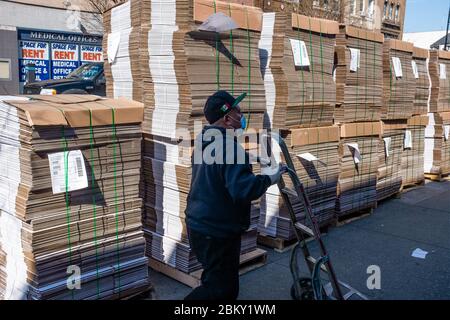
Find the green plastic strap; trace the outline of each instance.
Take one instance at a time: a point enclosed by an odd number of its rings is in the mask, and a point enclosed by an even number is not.
[[[216,33],[215,38],[215,47],[216,69],[216,80],[217,90],[220,90],[220,65],[219,42],[219,35],[220,34]],[[217,13],[216,2],[216,0],[214,0],[213,4],[214,8],[214,13]]]
[[[300,68],[301,72],[301,79],[300,79],[302,87],[302,105],[300,119],[300,124],[304,123],[303,122],[304,110],[305,110],[304,105],[305,107],[305,90],[304,71],[302,67]],[[297,40],[300,41],[300,28],[297,28]],[[299,15],[296,15],[297,19],[297,25],[300,26],[299,19]],[[302,56],[301,52],[299,52],[300,58],[300,63],[302,66]]]
[[[310,57],[311,55],[310,62],[311,67],[312,85],[312,95],[313,99],[312,104],[312,110],[314,110],[315,104],[315,87],[314,68],[314,55],[312,43],[312,38],[311,23],[311,19],[309,16],[309,27],[310,49],[311,52]],[[310,126],[312,125],[313,117],[313,111],[311,111],[309,124]]]
[[[247,92],[248,110],[247,120],[248,120],[246,131],[250,126],[251,117],[252,99],[252,82],[251,84],[252,76],[252,70],[251,72],[252,65],[251,60],[252,56],[251,51],[251,35],[249,27],[249,21],[248,10],[246,7],[246,14],[247,32],[247,36],[248,58],[248,92]]]
[[[64,168],[65,190],[65,205],[66,215],[67,231],[67,235],[69,255],[69,266],[73,265],[72,264],[72,252],[71,231],[71,227],[70,229],[71,221],[70,196],[69,193],[69,184],[68,155],[69,157],[68,144],[67,139],[65,133],[65,128],[66,127],[62,126],[62,144],[64,152]],[[72,300],[75,300],[75,291],[71,289]],[[60,110],[64,114],[64,110]]]
[[[97,191],[95,187],[96,178],[95,177],[95,172],[94,145],[95,143],[92,116],[92,111],[93,110],[89,109],[90,133],[90,154],[91,176],[91,186],[92,198],[94,226],[94,241],[95,245],[96,265],[96,278],[97,298],[100,299],[100,285],[99,264],[98,242],[97,233],[97,206],[96,201]]]
[[[112,131],[113,135],[112,139],[113,143],[113,156],[114,178],[114,196],[115,216],[116,238],[116,243],[117,265],[119,298],[121,294],[121,286],[120,263],[120,254],[119,231],[119,214],[118,203],[117,180],[117,150],[116,152],[117,146],[117,132],[115,114],[115,109],[111,107],[112,115]]]
[[[320,51],[321,71],[321,79],[322,95],[321,108],[321,112],[319,118],[319,124],[321,120],[322,120],[325,103],[325,99],[324,97],[325,93],[324,84],[324,68],[323,49],[322,29],[321,21],[319,22],[320,30]]]
[[[233,31],[231,28],[230,33],[230,46],[232,57],[232,59],[230,59],[231,71],[231,94],[234,95],[234,65],[233,61],[234,57],[234,50],[233,35]],[[229,14],[230,18],[232,16],[231,9],[231,4],[229,4]]]

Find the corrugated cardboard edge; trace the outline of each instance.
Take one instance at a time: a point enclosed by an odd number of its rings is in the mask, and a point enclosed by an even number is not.
[[[298,146],[310,145],[314,144],[330,142],[338,142],[340,138],[339,130],[339,126],[331,126],[327,127],[306,128],[296,129],[290,129],[291,139],[291,147]]]
[[[209,0],[194,0],[194,20],[197,22],[203,22],[211,15],[215,13],[214,2],[216,6],[216,13],[220,12],[232,18],[241,29],[246,29],[261,32],[262,28],[262,24],[263,12],[260,8],[225,2]]]
[[[413,53],[414,49],[414,47],[413,43],[409,42],[402,41],[394,39],[387,39],[384,44],[387,47],[392,50],[402,51],[404,52]]]
[[[449,51],[445,51],[439,50],[438,53],[439,58],[441,59],[445,59],[450,60],[450,53]]]
[[[114,109],[114,121],[116,125],[136,123],[141,123],[143,120],[144,104],[123,98],[114,100],[112,99],[101,99],[93,100],[92,96],[88,96],[86,101],[80,100],[80,97],[63,95],[58,96],[40,97],[33,100],[25,101],[7,101],[5,102],[25,112],[28,122],[30,126],[56,126],[85,127],[90,126],[90,110],[92,114],[92,126],[113,125],[112,109]]]
[[[429,58],[429,50],[421,48],[415,47],[414,45],[413,52],[413,56],[414,58],[425,59]]]
[[[351,26],[341,24],[340,27],[340,31],[350,37],[382,43],[384,42],[384,36],[382,33],[374,32],[366,30]]]
[[[342,124],[340,127],[340,134],[341,138],[359,137],[370,136],[381,136],[382,132],[381,123],[382,122],[379,121],[375,122],[364,122],[354,123]]]
[[[310,17],[294,13],[292,13],[292,28],[311,31],[313,32],[332,35],[336,35],[339,34],[339,24],[335,21]]]
[[[397,130],[402,130],[406,129],[408,124],[407,121],[408,120],[390,120],[389,122],[381,121],[382,127],[381,126],[382,131],[382,135],[390,131]]]
[[[414,116],[409,119],[408,120],[407,124],[409,125],[407,126],[427,126],[429,123],[429,116],[427,115],[420,115],[418,116]]]

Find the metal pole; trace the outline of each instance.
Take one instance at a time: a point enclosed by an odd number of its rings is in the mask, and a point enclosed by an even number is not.
[[[450,18],[450,7],[449,5],[448,18],[446,31],[445,42],[444,50],[448,50],[447,46],[448,42],[448,34],[449,30]]]

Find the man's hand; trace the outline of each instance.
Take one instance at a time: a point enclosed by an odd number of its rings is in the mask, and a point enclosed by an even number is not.
[[[277,172],[272,175],[268,175],[271,180],[271,185],[275,185],[276,184],[280,181],[282,174],[283,174],[287,172],[287,167],[284,165],[280,164]]]

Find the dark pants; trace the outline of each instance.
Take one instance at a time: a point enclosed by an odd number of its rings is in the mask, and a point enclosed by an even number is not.
[[[189,229],[189,239],[191,248],[196,255],[204,270],[201,279],[202,284],[191,292],[184,300],[236,300],[239,293],[239,268],[240,260],[241,240],[240,236],[229,238],[218,238],[207,236]]]

